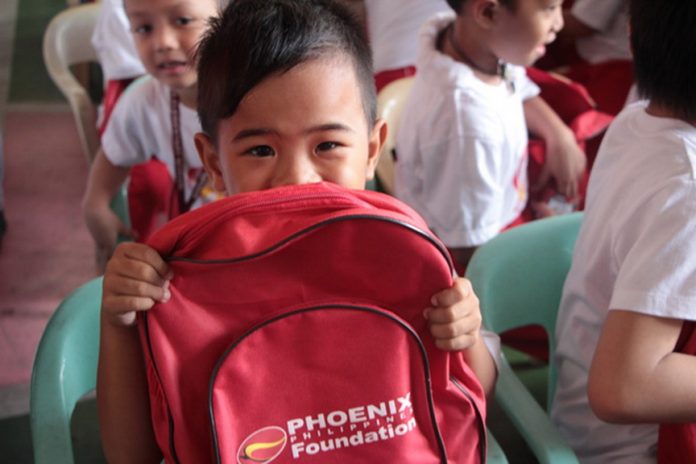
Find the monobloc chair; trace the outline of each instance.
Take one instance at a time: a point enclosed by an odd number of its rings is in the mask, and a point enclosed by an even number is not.
[[[61,303],[49,321],[40,341],[33,367],[30,398],[30,416],[33,451],[36,464],[72,464],[74,460],[71,432],[71,419],[78,400],[96,387],[97,364],[98,360],[102,280],[101,276],[78,288]],[[504,464],[508,462],[500,446],[489,432],[487,462],[495,464]]]
[[[99,343],[101,292],[102,278],[96,278],[77,289],[62,302],[50,319],[40,341],[33,367],[30,397],[30,416],[32,440],[35,464],[68,464],[74,462],[70,421],[76,405],[79,399],[95,388]]]
[[[514,328],[532,325],[541,325],[548,335],[550,359],[547,387],[547,410],[551,407],[557,376],[554,362],[555,328],[557,313],[565,279],[570,267],[574,247],[582,218],[582,212],[539,220],[508,230],[478,248],[468,265],[467,274],[479,299],[484,324],[487,329],[500,333]],[[494,397],[540,462],[557,464],[578,462],[575,455],[558,433],[547,413],[536,401],[516,375],[507,361],[502,359]]]
[[[83,152],[89,164],[99,148],[99,141],[97,131],[97,110],[88,93],[87,89],[80,83],[71,70],[71,66],[83,63],[98,62],[97,55],[91,44],[91,38],[101,6],[99,2],[94,2],[68,8],[55,16],[50,22],[43,35],[43,54],[45,65],[52,80],[65,96],[69,103],[74,116]]]
[[[389,194],[394,194],[394,151],[396,140],[396,134],[398,130],[402,110],[410,92],[414,81],[414,77],[404,77],[396,80],[388,84],[379,92],[377,106],[378,117],[387,121],[388,129],[387,138],[381,150],[379,161],[376,170],[377,177],[384,191]]]
[[[96,52],[91,44],[91,39],[97,20],[101,6],[99,2],[73,6],[57,14],[50,22],[43,36],[43,54],[46,67],[51,78],[69,102],[75,120],[83,154],[90,165],[100,146],[97,128],[97,110],[86,89],[71,71],[71,66],[88,63],[98,63]],[[128,212],[126,189],[125,185],[112,200],[111,207],[126,225],[130,224]]]

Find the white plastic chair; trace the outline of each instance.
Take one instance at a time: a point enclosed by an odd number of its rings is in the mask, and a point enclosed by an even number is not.
[[[406,77],[395,80],[384,87],[378,94],[378,117],[387,121],[388,129],[387,138],[382,148],[376,171],[377,176],[382,187],[385,192],[390,194],[394,194],[394,151],[399,123],[402,111],[412,87],[414,79],[413,77]]]
[[[97,132],[97,110],[95,105],[91,100],[86,88],[80,83],[69,67],[82,63],[98,62],[97,55],[91,44],[91,39],[100,9],[100,3],[89,3],[68,8],[54,17],[49,24],[43,36],[43,56],[46,67],[51,78],[65,96],[69,103],[74,116],[82,148],[86,158],[89,163],[93,160],[99,146],[99,140]]]

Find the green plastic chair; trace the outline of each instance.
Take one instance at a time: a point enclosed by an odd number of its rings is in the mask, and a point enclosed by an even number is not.
[[[74,460],[70,421],[76,405],[79,399],[95,388],[98,357],[102,284],[102,277],[93,280],[78,288],[61,303],[50,319],[41,338],[34,363],[31,382],[30,401],[30,416],[33,451],[36,464],[72,464]]]
[[[550,359],[547,387],[547,411],[550,407],[554,394],[557,375],[554,361],[555,331],[557,312],[565,279],[570,267],[574,247],[582,218],[582,212],[534,221],[505,232],[478,248],[467,267],[467,274],[479,299],[484,323],[487,329],[500,333],[510,329],[530,325],[541,325],[548,334]],[[536,401],[514,372],[507,361],[503,358],[500,367],[495,396],[497,401],[540,462],[557,464],[578,462],[574,453],[561,437],[549,418],[548,414]]]

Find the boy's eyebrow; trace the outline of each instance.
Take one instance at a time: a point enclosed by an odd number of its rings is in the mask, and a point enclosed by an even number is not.
[[[327,123],[311,127],[304,131],[305,134],[309,134],[314,132],[333,131],[340,131],[355,132],[351,127],[340,123]],[[272,134],[277,134],[277,131],[267,128],[255,128],[251,129],[240,130],[234,137],[232,141],[238,141],[250,137],[267,135]]]

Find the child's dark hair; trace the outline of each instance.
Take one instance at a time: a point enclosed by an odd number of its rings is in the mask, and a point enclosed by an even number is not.
[[[216,143],[218,122],[233,115],[246,94],[266,78],[276,73],[286,72],[301,63],[324,56],[344,56],[352,61],[361,93],[369,129],[373,127],[376,117],[376,92],[374,84],[370,49],[359,24],[347,9],[330,0],[232,0],[220,17],[214,19],[198,50],[198,112],[203,131]]]
[[[460,13],[462,5],[468,0],[447,0],[447,2],[452,9],[458,14]],[[516,6],[516,0],[499,0],[500,4],[509,8],[512,9]]]
[[[696,121],[696,0],[672,0],[668,1],[644,0],[631,0],[630,6],[631,42],[634,58],[635,78],[640,95],[671,112],[677,117],[689,121]]]

